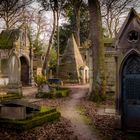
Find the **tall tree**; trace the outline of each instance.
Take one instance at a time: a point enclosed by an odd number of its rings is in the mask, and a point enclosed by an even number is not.
[[[53,42],[53,38],[56,30],[56,15],[57,7],[58,5],[57,0],[42,0],[38,2],[41,2],[41,4],[43,8],[43,10],[47,11],[51,9],[53,13],[53,28],[50,36],[49,41],[48,47],[46,52],[44,62],[43,61],[42,74],[45,75],[46,75],[46,71],[48,71],[48,64],[49,56],[52,46]]]
[[[63,9],[61,14],[64,15],[64,18],[68,19],[68,22],[61,24],[59,28],[60,28],[60,53],[63,54],[65,48],[67,43],[68,38],[70,37],[73,32],[74,35],[76,31],[75,28],[75,15],[73,11],[73,6],[71,6],[71,4],[66,3],[65,7],[64,5],[64,11]],[[80,39],[79,40],[81,45],[83,43],[89,39],[89,16],[88,7],[87,3],[85,3],[83,2],[80,8],[80,27],[78,27],[80,31],[81,32],[77,33]],[[54,47],[57,47],[57,37],[55,36],[54,40],[55,42]],[[71,2],[69,1],[68,1],[69,3]]]
[[[82,4],[82,0],[69,0],[71,1],[71,5],[73,5],[74,20],[74,24],[73,28],[75,39],[77,43],[77,44],[80,48],[80,9]]]
[[[20,21],[21,16],[24,8],[32,2],[32,0],[24,0],[26,1],[22,0],[0,0],[0,18],[2,18],[5,22],[6,26],[6,30],[7,29],[13,28],[18,21]]]
[[[130,8],[131,7],[135,7],[135,8],[139,6],[139,2],[136,0],[131,1],[133,0],[100,0],[101,5],[101,9],[103,22],[104,27],[107,29],[108,35],[111,38],[115,37],[117,34],[121,24],[122,20],[124,20],[125,14],[126,16],[128,12]]]
[[[70,19],[71,21],[71,23],[73,26],[72,30],[77,44],[80,48],[80,13],[81,7],[83,3],[83,0],[67,0],[65,7],[65,11],[66,11],[68,17],[71,13],[72,14],[72,18]]]
[[[50,36],[48,47],[48,49],[47,49],[44,62],[43,67],[42,73],[45,75],[46,75],[46,70],[48,70],[48,62],[50,51],[52,47],[53,43],[53,39],[56,31],[57,29],[57,47],[58,45],[57,50],[58,48],[57,54],[57,58],[58,62],[57,60],[58,66],[59,64],[59,59],[58,61],[59,58],[59,20],[61,8],[63,7],[63,4],[65,4],[65,0],[61,1],[62,0],[37,0],[42,3],[41,4],[43,8],[43,10],[47,11],[50,10],[52,11],[53,15],[53,27],[52,32]],[[56,26],[57,24],[57,28]]]
[[[99,99],[103,99],[104,96],[105,98],[105,87],[106,85],[104,61],[104,48],[103,41],[102,24],[101,17],[100,4],[98,0],[88,0],[89,9],[90,17],[90,27],[91,41],[92,59],[92,67],[93,69],[91,78],[93,78],[90,80],[93,80],[91,85],[91,89],[90,98],[94,100]]]

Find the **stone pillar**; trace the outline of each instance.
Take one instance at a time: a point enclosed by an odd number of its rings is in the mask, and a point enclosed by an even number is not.
[[[30,53],[29,51],[30,60],[29,73],[29,85],[33,86],[35,84],[33,74],[33,51],[31,46],[30,49]]]

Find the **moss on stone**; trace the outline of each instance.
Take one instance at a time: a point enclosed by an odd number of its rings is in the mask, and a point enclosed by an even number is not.
[[[3,34],[5,33],[1,34],[0,37],[0,49],[11,49],[13,46],[13,42],[10,38],[8,33]]]
[[[12,92],[11,94],[1,95],[0,96],[0,100],[4,100],[15,99],[20,99],[22,96],[19,95],[14,93],[14,95]]]
[[[46,111],[37,113],[37,114],[32,117],[25,120],[14,120],[4,119],[0,119],[0,126],[4,128],[13,129],[11,130],[21,131],[26,130],[37,126],[44,125],[42,124],[47,123],[55,121],[59,119],[60,115],[60,113],[55,110],[57,109],[47,109]]]
[[[106,44],[112,44],[113,42],[113,38],[105,38],[104,36],[103,41],[103,43]]]
[[[57,88],[59,89],[48,92],[41,92],[36,95],[37,98],[58,98],[65,97],[69,95],[70,91],[68,88]]]
[[[10,49],[14,47],[14,44],[17,40],[19,36],[20,32],[20,30],[18,29],[13,29],[9,30],[3,30],[0,35],[0,49]]]

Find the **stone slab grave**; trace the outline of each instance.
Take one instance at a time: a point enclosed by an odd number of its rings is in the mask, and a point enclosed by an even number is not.
[[[18,120],[22,119],[25,119],[32,116],[35,111],[38,112],[40,109],[40,107],[38,106],[25,101],[19,100],[9,100],[7,101],[1,101],[0,108],[0,118],[9,119],[14,119],[12,120],[20,119]]]

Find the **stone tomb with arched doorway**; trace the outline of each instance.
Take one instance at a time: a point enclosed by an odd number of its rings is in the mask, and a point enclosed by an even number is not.
[[[29,83],[29,63],[28,58],[24,57],[26,56],[22,56],[20,57],[21,69],[21,79],[22,85],[28,85]]]
[[[116,40],[116,45],[117,57],[116,62],[117,60],[117,72],[116,76],[117,80],[117,107],[117,112],[120,119],[120,123],[122,128],[132,130],[140,130],[140,19],[135,10],[133,9],[132,8],[122,27],[120,31]]]
[[[31,84],[32,79],[31,72],[31,61],[29,47],[29,42],[27,37],[24,33],[24,30],[18,29],[15,29],[11,30],[5,30],[1,32],[0,37],[0,86],[2,87],[6,87],[6,92],[11,93],[16,93],[21,95],[22,93],[22,86],[25,86]],[[2,42],[6,40],[6,42]]]

